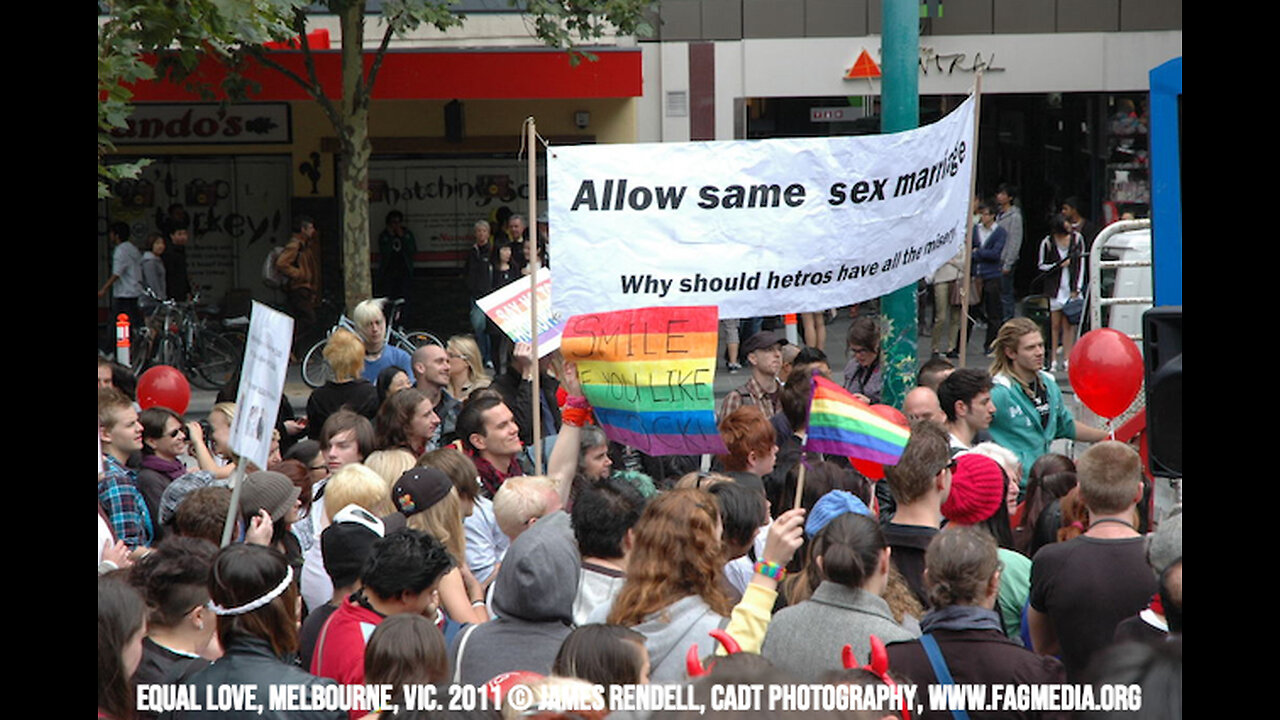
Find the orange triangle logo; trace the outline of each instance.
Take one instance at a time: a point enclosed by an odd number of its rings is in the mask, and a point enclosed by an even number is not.
[[[877,78],[881,77],[881,70],[865,49],[863,49],[853,65],[844,76],[844,79],[850,79]]]

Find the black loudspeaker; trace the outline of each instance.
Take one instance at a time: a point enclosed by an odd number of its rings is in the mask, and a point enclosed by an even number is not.
[[[1155,307],[1145,313],[1143,319],[1143,334],[1146,392],[1146,410],[1150,469],[1153,475],[1168,477],[1182,477],[1183,423],[1182,363],[1182,306]]]
[[[456,99],[451,101],[444,106],[445,138],[448,143],[461,143],[465,136],[464,125],[464,105]]]

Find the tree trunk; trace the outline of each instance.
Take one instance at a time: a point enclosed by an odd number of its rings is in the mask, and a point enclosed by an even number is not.
[[[371,145],[368,134],[369,91],[365,86],[363,60],[364,2],[350,2],[341,14],[343,68],[343,100],[342,105],[343,127],[339,128],[344,152],[341,191],[343,234],[342,238],[344,274],[344,301],[349,312],[357,303],[372,296],[370,261],[368,179]]]
[[[367,110],[362,109],[347,117],[346,131],[350,134],[351,143],[343,143],[349,148],[342,159],[341,192],[343,231],[344,301],[349,312],[359,302],[372,296],[370,263],[368,178],[371,149],[367,131]]]

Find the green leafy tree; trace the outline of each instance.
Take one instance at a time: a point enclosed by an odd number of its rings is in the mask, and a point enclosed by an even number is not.
[[[98,4],[102,12],[98,26],[98,197],[109,197],[111,183],[121,178],[134,177],[147,161],[107,164],[104,159],[116,149],[110,134],[113,129],[126,129],[133,93],[126,85],[165,76],[181,81],[194,69],[203,57],[210,54],[232,62],[240,48],[291,37],[293,30],[293,20],[305,3],[301,0],[253,0],[249,2],[234,0],[104,0]],[[157,65],[153,67],[143,59],[147,53],[159,53]]]
[[[216,7],[215,17],[226,19],[221,13],[229,6],[250,6],[264,11],[262,18],[242,8],[237,18],[251,30],[237,42],[211,42],[208,37],[226,38],[203,27],[163,44],[163,38],[139,41],[143,49],[176,46],[182,50],[168,67],[177,71],[193,69],[199,57],[184,55],[208,43],[236,69],[247,56],[293,80],[318,102],[340,140],[342,157],[340,198],[343,218],[342,239],[346,306],[350,307],[371,295],[369,202],[367,190],[371,146],[367,124],[373,90],[391,39],[428,24],[444,31],[461,25],[465,18],[451,11],[451,0],[384,0],[381,5],[382,35],[367,73],[363,63],[367,5],[365,0],[328,0],[323,3],[339,19],[342,38],[342,98],[330,98],[321,85],[306,34],[306,16],[299,4],[290,0],[205,0],[189,4]],[[652,0],[525,0],[524,11],[532,20],[534,33],[545,45],[570,51],[575,62],[591,55],[572,50],[576,45],[587,44],[611,34],[648,35],[652,30],[643,17]],[[301,74],[276,62],[263,45],[265,40],[298,37],[304,57],[304,70]],[[103,142],[102,124],[102,54],[100,41],[100,194],[101,190]],[[121,104],[113,107],[112,119],[122,123],[128,112]],[[165,0],[128,0],[130,5],[165,4]],[[123,53],[136,52],[136,48],[125,47]]]

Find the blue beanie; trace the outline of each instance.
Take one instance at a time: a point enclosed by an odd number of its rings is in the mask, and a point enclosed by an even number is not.
[[[820,498],[808,515],[805,525],[805,533],[807,537],[812,537],[819,533],[827,524],[839,516],[851,512],[871,517],[872,513],[861,499],[849,491],[841,490],[833,490]]]

